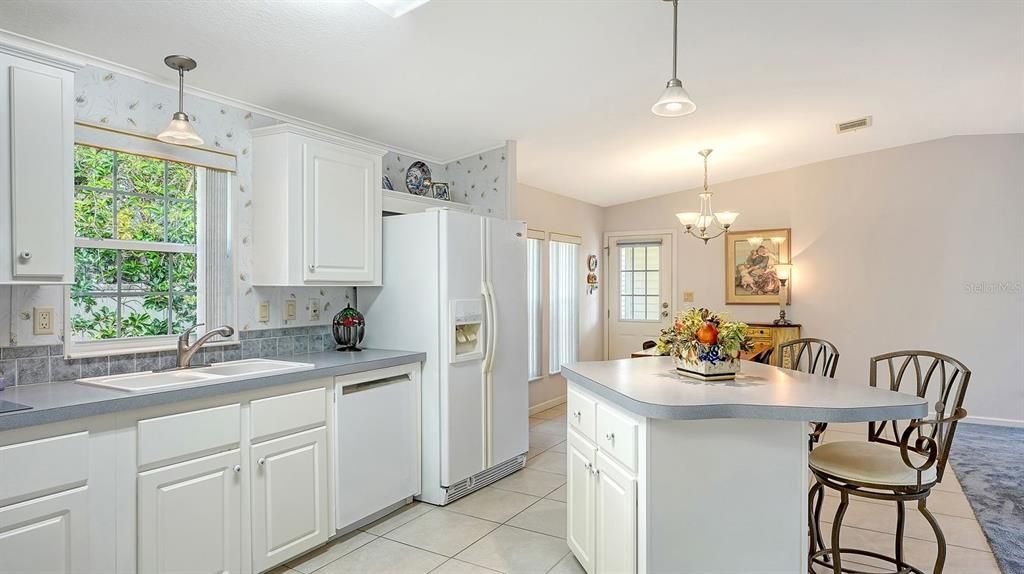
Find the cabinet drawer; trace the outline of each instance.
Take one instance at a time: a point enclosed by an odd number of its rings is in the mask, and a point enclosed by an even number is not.
[[[600,450],[608,454],[626,466],[632,471],[636,471],[636,459],[638,424],[634,421],[619,414],[601,405],[597,405],[597,435],[596,442]]]
[[[86,484],[89,474],[89,433],[83,431],[0,447],[0,506]]]
[[[773,335],[772,336],[772,331],[770,328],[760,327],[748,327],[747,334],[749,337],[754,338],[771,339]]]
[[[157,418],[138,421],[138,466],[143,466],[193,455],[202,455],[220,450],[237,447],[240,441],[240,405],[233,404],[206,409],[175,414]]]
[[[324,425],[326,420],[326,392],[324,388],[315,388],[309,390],[251,401],[251,440],[255,442],[280,434],[307,429]]]
[[[595,442],[595,416],[596,402],[590,399],[573,389],[569,389],[567,395],[567,407],[568,423],[585,437]]]

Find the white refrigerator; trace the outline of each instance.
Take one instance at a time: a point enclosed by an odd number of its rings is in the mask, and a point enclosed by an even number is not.
[[[422,501],[444,505],[524,467],[528,445],[528,398],[526,296],[526,227],[524,222],[498,219],[441,209],[420,213],[385,217],[383,224],[383,287],[359,288],[359,305],[366,318],[365,346],[426,352],[422,380],[421,445]]]

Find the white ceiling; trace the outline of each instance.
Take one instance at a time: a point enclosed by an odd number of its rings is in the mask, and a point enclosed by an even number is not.
[[[174,80],[162,61],[166,54],[183,53],[198,59],[199,68],[187,76],[187,84],[444,160],[467,155],[510,139],[519,140],[519,181],[604,206],[699,186],[701,173],[698,149],[712,146],[712,182],[738,178],[825,159],[958,134],[1024,132],[1024,2],[687,1],[680,4],[680,77],[698,105],[697,113],[683,118],[658,118],[648,111],[670,75],[671,7],[659,0],[435,0],[395,20],[365,2],[45,1],[0,1],[0,27]],[[873,128],[837,136],[835,122],[873,114]]]

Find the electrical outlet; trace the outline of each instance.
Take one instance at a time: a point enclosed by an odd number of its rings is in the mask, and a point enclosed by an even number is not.
[[[683,291],[683,302],[691,303],[694,302],[694,292],[692,291]]]
[[[310,321],[319,321],[321,309],[320,302],[320,298],[309,298],[309,317]]]
[[[263,323],[268,323],[270,320],[270,305],[269,301],[264,300],[259,303],[258,320]]]
[[[296,299],[288,299],[284,301],[283,318],[284,321],[294,321],[296,318]]]
[[[35,307],[33,310],[33,335],[54,335],[54,307]]]

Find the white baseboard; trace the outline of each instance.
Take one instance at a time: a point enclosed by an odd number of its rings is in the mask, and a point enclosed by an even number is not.
[[[531,416],[562,404],[567,401],[567,395],[562,395],[562,396],[551,399],[530,407],[529,410],[529,415]]]
[[[968,416],[961,422],[968,423],[1019,428],[1024,428],[1024,420],[1019,420],[998,418],[988,417]]]

